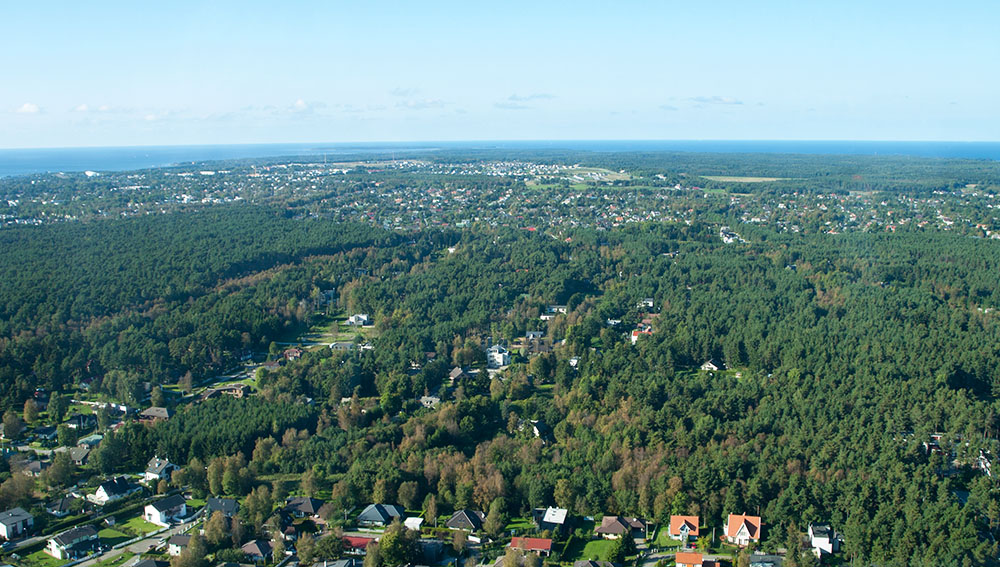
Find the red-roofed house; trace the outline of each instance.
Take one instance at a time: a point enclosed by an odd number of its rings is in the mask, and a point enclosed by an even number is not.
[[[699,524],[700,520],[699,516],[691,516],[671,515],[668,534],[672,539],[681,541],[688,540],[696,540],[699,534]]]
[[[376,541],[373,538],[345,536],[343,539],[345,544],[345,553],[353,555],[365,555],[368,545],[374,541]]]
[[[509,548],[517,549],[528,552],[535,552],[542,556],[547,556],[551,553],[552,545],[552,539],[536,538],[514,537],[511,541]]]
[[[761,521],[760,517],[734,514],[730,514],[724,528],[727,541],[742,547],[748,546],[752,542],[760,542]]]
[[[714,567],[715,563],[713,560],[706,560],[701,553],[691,552],[676,552],[675,562],[677,567]]]

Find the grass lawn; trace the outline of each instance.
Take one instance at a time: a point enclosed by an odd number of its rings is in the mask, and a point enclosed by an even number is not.
[[[682,544],[679,540],[675,540],[670,537],[668,526],[665,526],[659,530],[653,545],[659,547],[678,547]]]
[[[57,559],[49,555],[42,549],[23,557],[20,563],[25,566],[32,567],[56,567],[64,564],[66,561]]]
[[[135,516],[118,525],[123,528],[123,531],[127,531],[137,535],[144,535],[158,530],[160,527],[145,520],[140,516]]]
[[[127,551],[115,557],[108,560],[95,563],[93,567],[115,567],[120,565],[124,563],[136,555],[132,553]]]
[[[104,544],[112,546],[133,538],[128,535],[115,529],[108,528],[98,531],[98,536],[102,544]]]
[[[584,542],[583,540],[575,540],[567,551],[564,557],[561,558],[562,561],[571,563],[578,560],[597,560],[604,561],[614,544],[614,540],[597,539]]]
[[[201,499],[194,498],[186,500],[186,506],[189,508],[195,509],[203,507],[206,505],[206,499]]]
[[[505,528],[506,533],[512,530],[517,530],[517,533],[522,533],[526,531],[535,529],[535,525],[530,518],[515,518],[510,521]]]

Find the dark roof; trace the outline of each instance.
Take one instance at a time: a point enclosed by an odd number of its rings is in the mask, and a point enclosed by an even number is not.
[[[178,468],[167,460],[155,457],[148,462],[146,471],[148,473],[160,475],[169,467]]]
[[[291,512],[298,512],[310,515],[317,515],[319,510],[324,504],[322,500],[306,497],[297,497],[289,500],[284,509]]]
[[[241,548],[241,550],[248,555],[252,556],[269,557],[272,553],[272,548],[270,543],[265,540],[254,540],[244,544]]]
[[[46,510],[51,513],[68,512],[70,511],[72,503],[78,499],[72,496],[65,496],[46,504]]]
[[[32,515],[19,506],[14,508],[0,513],[0,523],[7,525],[13,525],[24,521],[33,519]]]
[[[154,502],[150,504],[155,509],[160,512],[171,510],[180,507],[186,503],[185,499],[180,494],[176,494]]]
[[[135,567],[170,567],[170,563],[167,561],[162,561],[151,559],[144,559],[132,565]]]
[[[239,509],[239,504],[236,500],[227,498],[219,498],[211,497],[206,500],[206,510],[209,516],[216,511],[222,512],[225,516],[229,517],[235,514]]]
[[[449,528],[458,529],[467,529],[475,531],[482,529],[483,521],[485,517],[481,511],[477,511],[465,509],[456,511],[445,525]]]
[[[638,518],[628,518],[620,516],[604,516],[600,526],[594,531],[599,534],[620,535],[629,532],[634,529],[643,529],[644,525]]]
[[[363,567],[363,560],[355,558],[350,558],[348,559],[344,559],[333,561],[319,561],[314,563],[312,567]]]
[[[117,495],[123,495],[132,490],[132,486],[125,477],[121,476],[105,481],[99,485],[99,489],[103,488],[106,494],[110,496]]]
[[[180,547],[187,547],[189,543],[191,536],[189,535],[173,535],[168,541],[168,545],[174,545]]]
[[[98,531],[92,526],[88,525],[85,526],[73,528],[57,535],[52,538],[57,544],[64,547],[72,545],[75,541],[83,539],[89,539],[97,537]]]
[[[397,505],[370,504],[358,516],[358,521],[372,522],[390,523],[393,518],[399,517],[401,518],[405,516],[405,510]]]

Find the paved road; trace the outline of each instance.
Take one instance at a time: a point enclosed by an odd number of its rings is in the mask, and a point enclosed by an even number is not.
[[[174,527],[169,530],[133,543],[125,547],[110,550],[102,554],[94,556],[78,564],[81,567],[89,567],[99,562],[110,560],[121,555],[127,551],[136,554],[144,553],[156,547],[161,539],[168,539],[172,536],[182,532],[191,527],[191,523]]]

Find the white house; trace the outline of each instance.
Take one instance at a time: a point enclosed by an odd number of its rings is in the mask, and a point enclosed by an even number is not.
[[[506,366],[510,364],[510,355],[506,348],[499,345],[492,345],[487,351],[487,362],[490,367],[495,368]]]
[[[758,543],[760,541],[761,523],[760,517],[744,515],[730,514],[724,527],[725,535],[728,542],[743,547],[747,547],[752,542]]]
[[[98,539],[98,531],[92,526],[86,526],[73,528],[57,535],[48,540],[46,551],[49,555],[61,560],[70,559],[83,553],[83,551],[91,547],[93,541]]]
[[[137,486],[129,483],[125,477],[121,476],[101,483],[94,495],[87,498],[96,504],[103,505],[127,497],[141,489]]]
[[[725,365],[717,360],[715,359],[711,359],[702,364],[700,369],[704,371],[718,371],[725,370]]]
[[[33,516],[20,507],[17,507],[0,513],[0,536],[9,541],[17,538],[21,536],[29,529],[33,526]]]
[[[350,316],[347,320],[347,325],[352,326],[366,326],[371,324],[368,314],[355,314]]]
[[[173,471],[179,468],[165,459],[154,457],[148,462],[143,479],[146,483],[156,482],[169,479]]]
[[[145,506],[143,516],[146,521],[163,527],[167,527],[187,514],[186,503],[183,497],[179,493],[171,496],[155,501]]]
[[[808,529],[808,534],[813,552],[816,556],[821,558],[825,555],[835,553],[839,550],[840,538],[829,524],[809,524]]]

